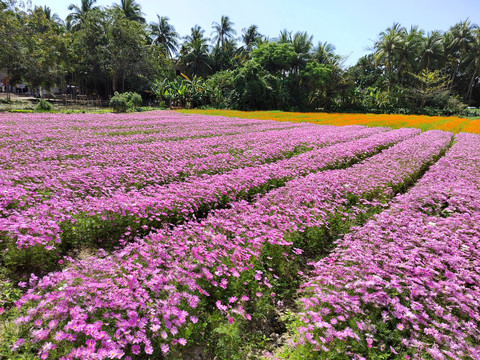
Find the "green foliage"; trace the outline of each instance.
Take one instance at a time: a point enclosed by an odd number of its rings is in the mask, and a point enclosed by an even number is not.
[[[201,78],[196,76],[190,78],[183,74],[180,75],[183,77],[177,77],[172,80],[166,79],[162,81],[157,80],[153,87],[153,90],[158,99],[163,100],[167,106],[174,108],[186,108],[184,107],[194,108],[209,103],[212,93],[211,88],[208,83]]]
[[[266,75],[261,66],[254,61],[249,61],[241,68],[234,72],[233,85],[233,90],[230,95],[233,106],[241,110],[267,109],[271,108],[271,100],[270,102],[272,88],[269,85],[266,79]]]
[[[132,92],[127,92],[120,94],[116,91],[114,95],[110,101],[110,106],[117,112],[122,112],[133,111],[134,109],[142,104],[142,99],[140,95],[136,93]]]
[[[282,73],[285,75],[288,70],[292,68],[297,55],[292,44],[286,43],[280,43],[270,42],[268,43],[262,44],[256,49],[252,50],[252,59],[258,63],[261,67],[263,69],[271,73]]]
[[[44,99],[41,99],[38,103],[35,108],[35,111],[40,112],[45,112],[52,111],[53,109],[53,104]]]

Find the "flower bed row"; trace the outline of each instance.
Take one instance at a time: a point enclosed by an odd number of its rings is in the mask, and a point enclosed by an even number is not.
[[[448,152],[409,192],[394,199],[390,208],[340,241],[336,250],[328,257],[314,264],[314,271],[304,286],[304,297],[301,301],[303,310],[297,330],[300,338],[296,352],[307,354],[316,349],[315,359],[333,358],[340,353],[354,359],[375,358],[379,355],[402,359],[480,359],[480,135],[461,133],[455,137],[456,143]]]
[[[289,180],[329,168],[344,167],[356,162],[400,141],[417,134],[417,129],[401,129],[353,141],[322,148],[281,161],[256,167],[241,168],[227,173],[204,177],[194,177],[185,182],[171,184],[167,186],[151,186],[141,190],[128,192],[118,191],[109,198],[89,198],[83,203],[77,203],[75,209],[80,214],[72,216],[73,204],[68,204],[67,208],[56,205],[54,210],[50,210],[51,226],[47,222],[39,223],[35,231],[29,234],[23,234],[25,226],[33,227],[35,215],[43,214],[38,208],[32,209],[33,216],[27,210],[21,216],[11,216],[0,222],[7,231],[17,247],[40,245],[53,247],[56,242],[51,240],[61,238],[61,242],[67,242],[71,245],[82,246],[93,245],[98,247],[98,240],[102,241],[101,246],[105,247],[107,242],[117,245],[123,236],[130,238],[139,233],[147,233],[153,228],[161,228],[165,224],[179,223],[194,218],[204,217],[211,209],[224,207],[230,202],[242,199],[251,199],[254,195],[265,193],[274,188],[282,186]],[[60,218],[65,223],[61,226]]]
[[[306,240],[313,240],[301,234],[313,234],[309,229],[325,229],[343,219],[351,221],[386,201],[412,181],[445,150],[451,139],[451,134],[439,132],[427,132],[402,142],[363,162],[345,170],[335,170],[312,174],[304,178],[291,181],[285,187],[274,190],[253,204],[243,202],[233,203],[231,209],[217,210],[200,222],[193,222],[140,239],[109,256],[100,255],[83,261],[74,261],[65,269],[42,278],[18,303],[20,317],[17,324],[35,324],[26,341],[21,340],[13,347],[38,349],[39,356],[89,359],[134,357],[149,354],[160,357],[170,352],[174,358],[182,357],[181,350],[188,341],[200,341],[216,313],[226,314],[229,323],[251,318],[251,313],[259,303],[271,303],[277,289],[281,291],[286,279],[277,276],[288,273],[288,263],[301,253]],[[31,278],[32,286],[37,279]]]
[[[25,151],[25,144],[29,144],[32,151],[40,151],[45,149],[44,142],[52,142],[63,148],[76,150],[80,146],[94,146],[106,143],[117,144],[136,142],[138,143],[162,140],[172,140],[218,136],[237,134],[295,127],[295,124],[287,123],[279,123],[261,120],[250,120],[220,117],[215,121],[211,117],[199,115],[185,116],[178,113],[161,111],[163,112],[154,112],[130,114],[105,114],[101,116],[94,114],[0,114],[0,137],[3,141],[0,145],[0,149],[7,145],[17,151]]]
[[[307,150],[380,132],[386,129],[367,129],[360,127],[337,128],[308,125],[288,130],[268,131],[231,137],[227,136],[210,139],[199,139],[164,143],[136,144],[117,146],[107,146],[91,149],[87,158],[49,161],[38,161],[22,152],[23,164],[17,163],[14,158],[9,158],[9,169],[1,170],[0,189],[4,195],[1,201],[0,215],[8,216],[7,208],[34,206],[45,199],[54,198],[65,200],[77,201],[90,195],[97,196],[108,196],[120,187],[124,192],[154,184],[163,184],[197,174],[214,174],[245,166],[251,166],[290,157]]]

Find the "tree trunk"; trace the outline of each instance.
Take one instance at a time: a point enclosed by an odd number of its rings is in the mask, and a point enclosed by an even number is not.
[[[7,96],[7,100],[10,100],[11,99],[10,90],[10,81],[7,73],[6,82]]]
[[[114,94],[117,90],[116,84],[117,82],[117,75],[116,70],[113,74],[112,79],[112,91]]]
[[[453,87],[454,81],[456,76],[456,72],[457,74],[459,64],[458,61],[457,61],[455,65],[454,71],[453,71],[448,88],[448,90],[451,90]]]
[[[473,91],[473,87],[474,81],[476,77],[478,71],[478,67],[475,67],[475,69],[473,73],[472,77],[469,84],[468,90],[466,96],[467,102],[470,102],[472,97]]]

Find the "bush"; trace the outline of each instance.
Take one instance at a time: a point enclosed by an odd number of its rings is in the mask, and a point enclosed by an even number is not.
[[[142,104],[142,99],[140,95],[136,93],[132,92],[127,92],[120,94],[116,91],[110,101],[110,105],[114,110],[116,112],[122,112],[133,111],[134,109]]]
[[[35,108],[35,111],[52,111],[53,109],[53,105],[49,102],[47,100],[41,99],[38,103]]]

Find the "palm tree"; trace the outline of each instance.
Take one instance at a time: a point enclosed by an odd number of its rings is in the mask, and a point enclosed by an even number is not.
[[[439,63],[443,60],[443,38],[441,33],[437,31],[434,31],[425,38],[421,47],[419,58],[420,62],[420,66],[424,69],[438,68]]]
[[[177,40],[179,36],[175,30],[174,26],[168,23],[169,18],[164,16],[161,17],[157,14],[158,22],[150,24],[151,34],[153,37],[153,44],[155,44],[163,47],[168,57],[172,57],[172,54],[176,53],[178,45],[178,41]]]
[[[246,29],[244,28],[242,31],[242,35],[241,40],[243,41],[244,45],[243,49],[249,52],[251,51],[253,47],[262,36],[258,31],[258,26],[256,25],[252,25]]]
[[[73,11],[67,16],[67,23],[68,23],[73,27],[79,23],[88,12],[99,7],[97,7],[92,6],[96,3],[97,0],[81,0],[81,5],[79,6],[72,4],[69,5],[68,8],[69,11]]]
[[[455,25],[450,29],[455,39],[455,44],[458,50],[465,53],[468,49],[469,45],[473,40],[473,32],[477,25],[472,24],[468,18],[466,20]]]
[[[308,54],[311,51],[312,47],[313,36],[309,36],[306,32],[298,32],[293,35],[292,42],[291,42],[296,53],[300,55],[301,54],[306,55],[304,54]]]
[[[52,11],[50,7],[46,6],[42,7],[36,6],[34,11],[38,11],[44,14],[45,18],[49,21],[53,21],[55,23],[59,25],[63,24],[63,22],[62,20],[57,13],[53,13],[52,15]]]
[[[233,28],[233,24],[230,20],[228,16],[222,16],[220,23],[214,22],[212,24],[212,28],[215,30],[211,33],[214,35],[213,40],[216,44],[217,47],[221,47],[225,52],[227,49],[227,41],[232,40],[236,32]]]
[[[200,39],[205,39],[207,42],[209,39],[204,37],[205,30],[204,30],[200,27],[202,26],[196,25],[195,26],[191,28],[191,34],[184,37],[187,42],[193,42]]]
[[[390,90],[391,80],[395,58],[402,41],[402,35],[407,30],[398,23],[394,23],[392,27],[389,28],[385,31],[380,33],[379,39],[376,41],[375,46],[376,51],[374,57],[375,62],[377,65],[381,62],[383,62],[385,69],[386,74],[388,81],[388,90]]]
[[[480,69],[480,29],[476,27],[472,32],[471,42],[469,44],[468,50],[463,56],[462,63],[465,67],[465,72],[471,75],[470,80],[465,98],[467,101],[471,101],[475,81],[479,73]]]
[[[443,34],[442,41],[443,49],[443,53],[442,55],[445,62],[445,66],[444,73],[450,76],[448,87],[450,90],[453,86],[460,61],[459,54],[458,50],[457,52],[456,40],[454,36],[450,28],[450,30]]]
[[[459,72],[459,68],[463,57],[468,50],[471,42],[473,41],[473,30],[477,27],[471,23],[469,19],[466,19],[465,21],[458,23],[451,27],[445,35],[444,39],[446,55],[449,61],[451,74],[450,77],[449,90],[454,86],[455,80]]]
[[[321,64],[337,66],[340,61],[340,57],[335,54],[335,47],[333,44],[326,42],[319,42],[314,52],[313,56],[317,61],[317,62]]]
[[[414,72],[417,65],[417,61],[420,53],[422,43],[424,39],[424,30],[419,30],[418,26],[412,26],[409,32],[405,31],[400,32],[400,41],[396,53],[396,61],[398,69],[398,75],[399,79],[403,81],[405,72]]]
[[[278,39],[278,42],[281,43],[292,43],[292,33],[285,29],[283,29],[282,31],[281,29],[280,35]]]
[[[191,34],[185,37],[186,41],[184,42],[180,51],[180,62],[185,65],[186,68],[189,75],[196,76],[207,76],[211,71],[208,43],[209,39],[204,37],[204,31],[200,26],[196,25],[191,30]]]
[[[140,5],[135,2],[135,0],[121,0],[121,1],[120,5],[115,5],[115,7],[121,10],[124,14],[126,18],[130,20],[135,21],[142,24],[145,23],[145,19],[142,15],[141,9]]]

